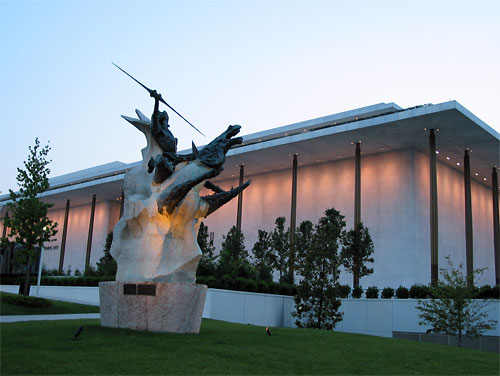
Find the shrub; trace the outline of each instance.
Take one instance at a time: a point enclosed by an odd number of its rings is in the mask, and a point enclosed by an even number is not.
[[[279,293],[279,294],[284,295],[293,295],[293,289],[291,284],[283,282],[283,283],[280,284]]]
[[[414,284],[416,285],[412,285],[409,291],[409,294],[410,298],[415,299],[425,299],[430,297],[430,290],[428,286],[423,285],[419,284]]]
[[[45,276],[55,276],[59,275],[59,273],[58,269],[45,269],[45,266],[42,266],[42,275]]]
[[[204,276],[198,276],[197,274],[195,282],[197,284],[205,284],[206,286],[206,278],[208,277]]]
[[[498,284],[493,287],[492,288],[492,297],[495,299],[500,299],[500,285]]]
[[[418,314],[420,325],[429,325],[433,327],[427,332],[441,333],[456,336],[458,336],[458,346],[461,346],[463,337],[473,338],[479,336],[485,331],[495,329],[497,321],[489,318],[484,309],[489,306],[489,302],[482,300],[473,300],[472,297],[475,289],[472,283],[474,278],[482,273],[484,269],[479,269],[473,270],[471,275],[464,273],[462,263],[456,269],[451,260],[450,256],[447,256],[448,268],[441,268],[440,271],[441,278],[431,287],[433,298],[429,300],[419,300],[416,308],[422,312]]]
[[[250,291],[246,288],[249,286],[249,281],[251,281],[247,278],[241,277],[236,277],[238,278],[234,279],[234,284],[232,288],[231,287],[228,289],[234,289],[238,291]]]
[[[408,299],[409,297],[409,290],[405,287],[401,286],[397,288],[396,293],[396,297],[399,299]]]
[[[375,299],[377,299],[378,298],[379,290],[376,286],[372,286],[368,288],[366,292],[366,298]]]
[[[205,280],[204,284],[206,284],[208,288],[217,288],[218,286],[218,281],[216,277],[212,276],[205,276]]]
[[[260,280],[258,281],[257,282],[257,291],[261,293],[269,293],[269,286],[268,282]]]
[[[222,276],[219,281],[219,288],[222,289],[233,289],[234,284],[235,286],[233,278],[229,275],[226,274]]]
[[[20,295],[7,295],[1,294],[1,302],[13,304],[19,306],[31,308],[49,308],[53,304],[48,300],[40,298]]]
[[[279,294],[280,292],[280,284],[276,282],[273,282],[269,283],[269,292],[273,294]]]
[[[351,291],[351,287],[348,285],[339,285],[338,292],[340,298],[348,298],[349,295]]]
[[[389,287],[385,287],[382,291],[381,297],[385,299],[391,299],[394,295],[395,292],[393,288]]]
[[[494,299],[498,299],[498,285],[493,287],[489,285],[484,285],[479,288],[475,288],[474,291],[473,298],[480,299],[489,299],[493,298]],[[496,290],[496,295],[495,293]]]
[[[361,298],[362,294],[363,294],[363,290],[361,286],[356,286],[352,291],[352,297],[357,299]]]
[[[258,286],[257,281],[256,281],[253,279],[246,279],[246,283],[244,286],[244,290],[242,291],[255,292],[256,292],[258,288]]]

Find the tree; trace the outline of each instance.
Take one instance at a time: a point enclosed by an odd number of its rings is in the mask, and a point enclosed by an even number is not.
[[[38,138],[36,138],[34,147],[29,147],[30,154],[24,164],[24,169],[17,168],[18,174],[16,178],[20,188],[18,193],[9,189],[10,201],[7,205],[11,215],[4,217],[4,226],[9,228],[8,237],[2,241],[8,245],[17,244],[20,249],[16,254],[17,261],[27,265],[24,289],[24,295],[28,294],[29,275],[32,261],[36,259],[45,243],[51,241],[57,232],[57,224],[48,218],[48,209],[54,205],[40,201],[40,195],[49,188],[48,176],[51,170],[46,166],[51,162],[46,159],[51,147],[47,145],[41,148]]]
[[[295,238],[297,256],[295,262],[296,260],[296,267],[302,267],[301,262],[303,262],[307,253],[312,247],[312,241],[314,233],[314,224],[310,221],[307,220],[300,223],[299,227],[296,229]]]
[[[224,275],[228,275],[234,278],[241,276],[247,278],[252,276],[253,272],[250,264],[247,259],[249,256],[244,244],[244,234],[234,225],[229,231],[227,235],[223,237],[222,247],[217,265],[217,274],[220,278]]]
[[[117,264],[115,260],[110,253],[110,249],[112,244],[113,238],[113,232],[110,232],[106,238],[105,245],[103,250],[104,254],[97,263],[97,274],[104,276],[115,276],[117,271]]]
[[[257,275],[257,279],[261,281],[272,282],[272,270],[270,253],[271,245],[271,234],[266,231],[262,230],[258,230],[258,241],[254,245],[252,249],[253,257],[254,260],[253,264],[256,270]]]
[[[339,298],[339,280],[341,260],[339,250],[340,237],[345,226],[344,217],[336,210],[332,208],[325,211],[325,215],[321,218],[311,234],[310,249],[306,252],[298,253],[299,260],[297,270],[303,278],[298,284],[297,293],[294,297],[296,309],[292,315],[297,318],[296,325],[300,327],[310,327],[320,329],[331,329],[335,327],[336,323],[342,320],[342,313],[338,312],[341,302]],[[309,233],[309,224],[304,224],[305,233]]]
[[[342,240],[343,246],[341,254],[343,264],[345,268],[353,274],[353,288],[358,287],[360,278],[373,273],[373,268],[368,268],[365,263],[373,263],[374,259],[370,257],[374,251],[373,243],[368,228],[364,227],[362,223],[359,223],[356,228],[344,233],[342,236]]]
[[[418,324],[433,326],[426,332],[442,333],[458,337],[458,346],[462,345],[463,336],[471,338],[476,337],[485,331],[496,328],[496,321],[492,320],[487,320],[487,313],[485,309],[489,303],[483,300],[472,299],[475,289],[472,283],[475,275],[481,274],[484,269],[475,269],[470,277],[466,277],[461,270],[455,268],[449,256],[446,256],[449,265],[449,269],[440,268],[440,273],[443,279],[439,279],[435,285],[430,287],[431,295],[431,299],[427,301],[422,299],[418,301],[417,309],[421,312],[418,316],[421,320]],[[459,268],[464,269],[461,263]]]
[[[290,273],[290,267],[289,263],[290,255],[290,240],[289,229],[285,229],[285,217],[278,217],[275,222],[276,227],[271,235],[271,249],[269,255],[272,267],[279,272],[279,282],[291,283],[292,279]]]
[[[197,240],[198,244],[201,250],[203,255],[198,265],[197,272],[197,276],[214,276],[216,268],[215,261],[218,256],[214,256],[214,251],[215,249],[212,242],[209,239],[209,235],[208,228],[202,221],[198,231]]]

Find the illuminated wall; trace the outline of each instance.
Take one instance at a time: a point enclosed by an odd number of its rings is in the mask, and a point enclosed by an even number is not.
[[[362,278],[360,283],[364,287],[375,285],[381,288],[388,286],[396,288],[400,285],[409,286],[413,284],[430,282],[429,184],[429,160],[427,156],[413,149],[362,156],[361,192],[361,216],[364,223],[369,229],[375,246],[373,275]],[[341,161],[298,167],[297,224],[306,219],[316,223],[326,209],[334,207],[344,215],[347,223],[346,229],[352,229],[354,214],[354,158]],[[279,216],[285,216],[289,225],[291,202],[292,161],[290,157],[290,169],[272,173],[252,176],[252,185],[244,191],[242,228],[249,252],[257,239],[257,229],[271,231],[274,227],[274,220]],[[439,243],[439,267],[446,266],[445,256],[451,255],[456,266],[465,262],[464,202],[463,175],[438,161]],[[492,266],[494,257],[491,190],[487,187],[472,181],[472,191],[474,246],[474,267]],[[215,237],[215,245],[218,253],[223,236],[236,221],[237,203],[236,199],[204,220]],[[494,284],[494,268],[490,267],[480,279],[481,283]],[[225,189],[238,185],[237,179],[217,183]],[[341,276],[342,283],[352,284],[352,276],[343,272]],[[251,171],[252,166],[245,166],[246,170]]]
[[[370,231],[375,247],[374,275],[361,278],[360,284],[364,287],[375,285],[381,288],[388,286],[396,288],[400,285],[408,287],[415,283],[427,284],[430,280],[429,172],[429,160],[427,155],[411,149],[368,155],[362,153],[361,174],[361,219]],[[347,230],[352,228],[354,215],[354,158],[306,166],[301,165],[299,155],[297,205],[297,225],[304,220],[310,220],[315,224],[327,208],[334,207],[345,216]],[[252,175],[252,165],[245,166],[245,171],[250,173],[252,184],[244,192],[242,226],[249,252],[256,241],[258,229],[273,231],[275,218],[283,215],[290,224],[292,165],[292,157],[287,162],[291,168],[271,173]],[[463,173],[437,161],[438,190],[439,267],[446,266],[445,256],[450,255],[455,265],[465,264],[464,195]],[[488,268],[477,283],[494,285],[495,280],[493,238],[492,199],[490,181],[485,185],[471,181],[474,249],[474,268]],[[64,268],[84,270],[90,211],[90,204],[70,208]],[[91,257],[91,262],[94,266],[101,256],[107,233],[113,229],[119,218],[120,202],[100,202],[97,194]],[[210,231],[215,233],[216,254],[219,252],[223,237],[236,222],[237,200],[236,198],[204,220]],[[59,223],[59,231],[55,241],[48,245],[44,261],[48,269],[58,268],[65,209],[50,211],[51,218]],[[226,190],[238,185],[237,178],[216,183]],[[342,272],[341,282],[352,285],[352,275]],[[470,172],[474,173],[473,159]],[[212,194],[205,189],[201,194]]]
[[[67,232],[65,252],[63,270],[71,268],[73,272],[77,269],[83,271],[85,267],[85,260],[89,227],[91,204],[71,207],[69,212]],[[118,220],[119,212],[119,204],[107,201],[101,202],[97,201],[95,210],[90,263],[95,267],[96,263],[103,255],[103,250],[107,234],[114,226]],[[45,251],[43,263],[47,269],[57,269],[59,265],[60,249],[63,231],[64,217],[65,209],[50,211],[50,218],[58,223],[58,232],[55,238],[56,240],[45,246],[49,249]]]

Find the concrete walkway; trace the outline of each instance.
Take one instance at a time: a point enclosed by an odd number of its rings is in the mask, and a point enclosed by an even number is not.
[[[20,315],[0,316],[0,323],[18,322],[25,321],[32,321],[55,320],[63,320],[86,319],[100,319],[100,313],[84,313],[82,314],[58,314],[36,315]]]

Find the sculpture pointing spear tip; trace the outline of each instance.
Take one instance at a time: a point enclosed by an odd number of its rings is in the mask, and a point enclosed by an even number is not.
[[[113,66],[114,65],[124,73],[131,78],[141,86],[149,92],[150,96],[155,98],[155,100],[156,100],[163,103],[192,127],[198,132],[202,135],[205,136],[203,133],[190,122],[185,118],[171,106],[164,100],[163,99],[161,95],[156,92],[156,90],[152,90],[147,87],[132,76],[112,61]]]
[[[123,214],[114,228],[110,252],[117,263],[116,282],[101,282],[99,292],[102,309],[101,326],[179,333],[199,333],[207,287],[196,283],[196,269],[203,254],[196,240],[201,221],[237,196],[250,185],[249,181],[227,191],[208,181],[221,173],[226,155],[232,146],[243,143],[242,137],[235,137],[242,128],[238,125],[231,125],[215,139],[199,150],[193,145],[192,154],[177,154],[177,141],[169,130],[167,111],[159,112],[159,102],[166,103],[158,92],[147,88],[132,77],[136,81],[148,91],[151,97],[155,99],[155,107],[151,119],[136,109],[137,119],[121,115],[146,137],[146,147],[141,150],[142,162],[125,173],[123,187],[124,197]],[[141,287],[148,287],[148,302],[139,296]],[[125,296],[127,287],[134,287],[134,295]],[[202,195],[203,186],[214,193],[206,196]],[[120,320],[113,312],[120,312]]]

